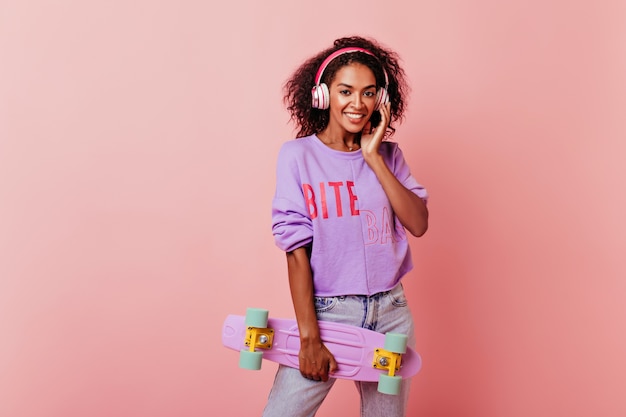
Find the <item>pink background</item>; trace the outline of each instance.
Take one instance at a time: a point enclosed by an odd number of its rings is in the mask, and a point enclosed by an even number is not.
[[[413,87],[408,118],[396,134],[417,178],[430,190],[431,228],[425,237],[412,240],[416,268],[404,280],[416,322],[424,369],[414,380],[409,416],[439,417],[626,416],[626,312],[625,219],[626,7],[624,2],[448,0],[434,2],[326,0],[308,4],[292,1],[207,2],[203,1],[12,1],[0,3],[0,415],[10,417],[60,417],[260,415],[276,366],[267,362],[259,373],[237,369],[237,354],[220,346],[222,318],[250,306],[267,307],[276,318],[292,316],[283,254],[274,246],[269,228],[276,151],[294,133],[281,103],[281,84],[301,61],[339,36],[357,33],[375,37],[400,52]],[[357,416],[357,396],[351,382],[339,381],[318,416]]]

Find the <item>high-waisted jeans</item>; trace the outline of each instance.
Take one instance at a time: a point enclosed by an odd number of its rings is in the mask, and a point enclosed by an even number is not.
[[[318,320],[338,322],[365,328],[382,333],[391,332],[407,334],[409,338],[408,345],[414,348],[415,342],[413,321],[401,284],[391,290],[369,296],[357,296],[351,295],[335,297],[315,297]],[[326,382],[313,381],[303,378],[298,369],[280,365],[262,417],[313,417],[337,379],[331,378]],[[410,379],[402,380],[401,394],[397,395],[382,394],[377,391],[377,382],[354,382],[361,397],[361,417],[404,417],[408,400]]]

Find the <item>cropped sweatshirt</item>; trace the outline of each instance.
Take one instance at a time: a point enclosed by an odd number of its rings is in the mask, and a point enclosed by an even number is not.
[[[344,152],[333,150],[320,141],[316,134],[284,143],[278,155],[276,175],[276,190],[272,205],[272,229],[276,245],[281,249],[288,252],[307,245],[311,245],[310,262],[313,276],[315,295],[322,297],[345,295],[370,295],[392,289],[413,266],[406,233],[396,216],[386,195],[376,176],[366,163],[361,152]],[[402,184],[426,202],[428,197],[427,191],[414,179],[397,143],[386,141],[380,145],[380,152],[386,164]]]

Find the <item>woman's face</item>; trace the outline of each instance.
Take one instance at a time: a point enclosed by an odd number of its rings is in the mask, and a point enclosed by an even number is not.
[[[374,74],[368,66],[358,63],[353,63],[342,67],[336,73],[334,78],[329,87],[330,99],[330,115],[328,128],[335,131],[339,129],[349,133],[356,133],[361,132],[373,113],[376,103],[377,88]]]

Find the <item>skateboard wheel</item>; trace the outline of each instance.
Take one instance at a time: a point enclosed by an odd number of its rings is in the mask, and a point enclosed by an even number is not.
[[[407,335],[396,333],[386,333],[385,340],[384,349],[391,352],[404,354],[406,351],[407,343],[408,339]]]
[[[400,391],[402,379],[400,376],[396,376],[382,375],[382,373],[379,377],[378,387],[378,391],[385,394],[393,395],[397,395]]]
[[[263,328],[267,328],[268,317],[269,311],[265,309],[253,308],[248,308],[246,312],[245,321],[245,325],[249,327]]]
[[[255,351],[252,352],[247,350],[241,350],[240,353],[239,363],[239,367],[243,369],[254,370],[260,370],[261,366],[263,353]]]

